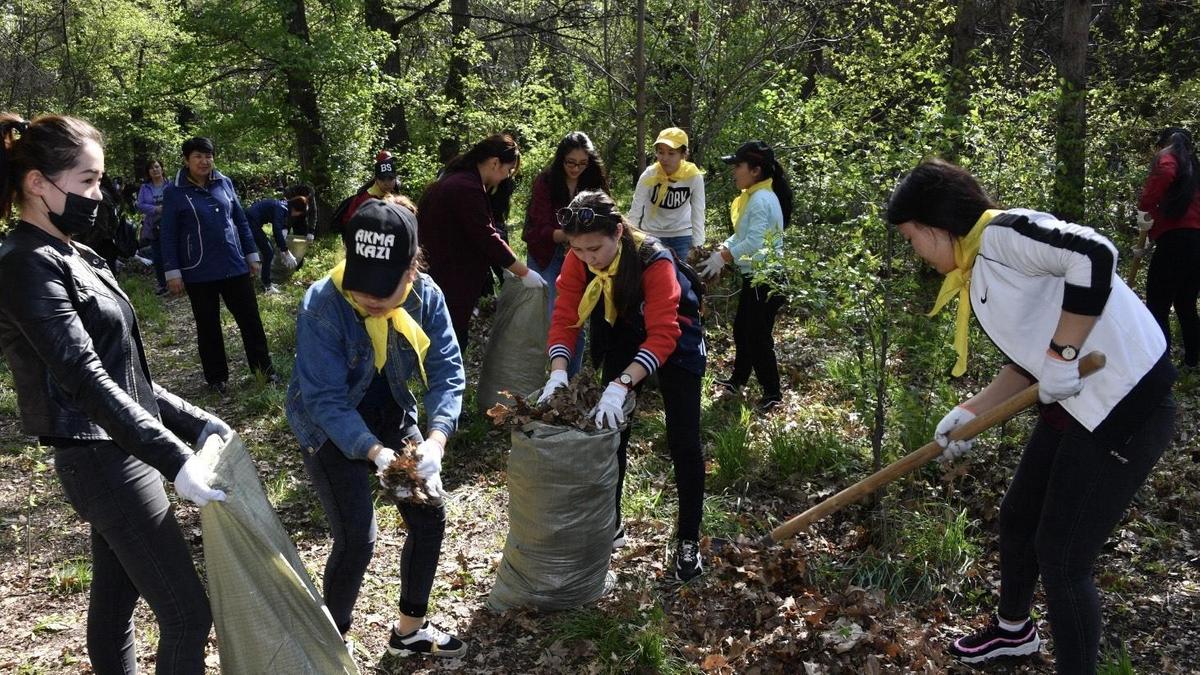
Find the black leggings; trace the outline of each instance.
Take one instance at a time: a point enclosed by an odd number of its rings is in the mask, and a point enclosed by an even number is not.
[[[1175,405],[1169,396],[1152,412],[1124,448],[1112,449],[1072,419],[1062,432],[1040,419],[1029,440],[1000,508],[1000,561],[1001,583],[999,611],[1000,617],[1016,622],[1029,616],[1037,579],[1041,577],[1048,607],[1058,673],[1093,673],[1096,669],[1101,629],[1101,608],[1093,577],[1093,566],[1107,538],[1170,441],[1174,433]]]
[[[701,377],[669,362],[657,370],[659,388],[663,398],[667,432],[667,442],[673,464],[679,504],[676,536],[680,539],[698,541],[702,515],[705,479],[703,451],[700,439]],[[627,464],[627,449],[631,431],[627,427],[621,434],[618,452],[619,476],[616,497],[616,522],[621,524],[621,499]],[[612,381],[629,362],[609,368],[606,360],[606,380]]]
[[[1184,350],[1184,365],[1197,366],[1200,359],[1200,320],[1197,313],[1197,300],[1200,295],[1200,229],[1188,228],[1168,231],[1159,237],[1148,269],[1146,291],[1148,308],[1162,329],[1167,341],[1169,354],[1171,338],[1169,319],[1170,310],[1173,305],[1180,324]]]
[[[742,275],[742,287],[733,325],[735,356],[731,382],[740,386],[748,381],[752,371],[756,376],[763,391],[764,398],[778,399],[781,394],[773,331],[777,314],[784,302],[783,296],[772,293],[768,285],[754,285],[750,276]]]
[[[139,597],[144,598],[154,613],[159,632],[155,672],[161,674],[200,674],[204,672],[204,650],[212,622],[208,599],[194,566],[191,554],[168,502],[159,472],[109,441],[55,450],[55,467],[67,497],[81,519],[90,524],[93,569],[87,624],[87,647],[94,671],[99,675],[136,673],[133,613]]]
[[[332,442],[326,442],[316,453],[303,455],[305,467],[324,509],[333,537],[333,546],[326,563],[323,579],[323,596],[339,632],[345,634],[351,626],[353,609],[366,571],[373,555],[377,526],[373,504],[374,494],[371,478],[377,468],[372,461],[348,459]],[[425,617],[439,558],[445,527],[445,508],[404,503],[399,506],[399,512],[407,526],[407,533],[401,555],[400,573],[401,591],[399,609],[403,614],[413,617]],[[386,434],[378,434],[382,443],[397,450],[402,446],[404,437],[421,441],[421,434],[414,424]]]

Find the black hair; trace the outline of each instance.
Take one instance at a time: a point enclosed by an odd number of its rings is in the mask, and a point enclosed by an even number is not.
[[[1161,214],[1170,219],[1182,218],[1187,212],[1200,185],[1200,161],[1197,157],[1191,133],[1186,129],[1178,127],[1168,127],[1160,133],[1156,144],[1161,152],[1167,152],[1174,156],[1177,164],[1176,176],[1164,194],[1160,206]]]
[[[199,152],[207,154],[215,154],[215,150],[214,145],[211,139],[204,137],[194,137],[185,141],[182,145],[182,154],[185,158],[194,152]]]
[[[89,123],[79,118],[69,116],[45,115],[28,122],[13,113],[0,112],[0,220],[8,219],[13,204],[22,204],[22,182],[28,173],[37,170],[50,180],[76,165],[79,154],[89,141],[103,146],[103,135]]]
[[[900,181],[890,196],[887,207],[887,221],[893,225],[914,221],[926,226],[944,230],[958,237],[966,236],[986,210],[997,206],[970,173],[958,166],[940,159],[934,158],[922,162]]]
[[[597,215],[589,223],[581,224],[578,218],[573,218],[563,226],[563,232],[569,237],[582,234],[600,233],[613,238],[617,234],[618,225],[623,227],[619,243],[621,256],[614,282],[616,305],[621,316],[635,313],[643,298],[641,279],[643,271],[638,245],[633,236],[635,229],[621,214],[611,196],[601,190],[580,191],[570,203],[569,208],[573,210],[589,208]]]
[[[584,150],[588,157],[588,166],[578,178],[577,193],[589,190],[600,190],[606,193],[611,192],[607,170],[591,139],[583,131],[572,131],[562,138],[557,146],[553,160],[544,172],[551,192],[551,202],[557,209],[570,202],[571,198],[567,188],[564,164],[566,156],[576,150]]]
[[[794,204],[794,194],[786,173],[778,160],[772,157],[769,161],[760,161],[750,158],[742,160],[750,167],[760,168],[762,172],[760,180],[772,179],[772,189],[779,200],[783,217],[783,227],[787,228],[792,215]]]
[[[510,176],[504,179],[487,193],[488,202],[495,224],[499,230],[502,226],[507,228],[507,223],[511,210],[511,200],[516,188],[516,180]]]
[[[520,158],[520,151],[514,139],[509,134],[494,134],[475,144],[470,150],[451,159],[445,166],[443,176],[455,171],[470,169],[475,169],[477,165],[493,157],[498,158],[502,164],[516,164],[519,168]]]

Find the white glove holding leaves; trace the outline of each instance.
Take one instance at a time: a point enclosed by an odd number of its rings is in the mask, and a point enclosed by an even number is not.
[[[549,400],[557,388],[568,385],[568,374],[566,370],[558,369],[552,371],[537,401],[538,406]]]
[[[525,275],[520,277],[524,287],[534,289],[543,288],[547,286],[547,283],[541,275],[530,268]]]
[[[948,435],[953,429],[968,422],[976,417],[975,413],[961,406],[956,406],[943,417],[936,427],[934,439],[944,450],[941,456],[943,461],[955,461],[971,450],[975,442],[975,438],[951,440]]]
[[[628,390],[624,385],[618,382],[611,382],[605,390],[596,408],[595,421],[597,428],[602,429],[606,426],[616,429],[625,421],[623,406]]]
[[[1039,387],[1039,399],[1043,404],[1047,404],[1073,397],[1081,391],[1083,384],[1079,374],[1078,360],[1066,361],[1047,349],[1043,362],[1038,383]]]
[[[1138,210],[1136,220],[1138,227],[1139,233],[1147,233],[1153,226],[1153,220],[1149,213],[1144,211]]]
[[[381,474],[396,458],[396,454],[394,450],[383,446],[377,453],[373,461],[377,468],[377,473]]]
[[[720,274],[726,264],[720,249],[713,253],[702,263],[697,271],[703,278],[711,278]]]
[[[425,439],[417,447],[418,462],[415,468],[416,475],[422,479],[428,479],[441,472],[441,464],[444,453],[444,447],[442,443],[434,439]]]
[[[197,455],[192,455],[181,468],[173,482],[175,489],[179,496],[194,503],[199,507],[203,507],[211,501],[226,501],[226,494],[222,491],[211,487],[213,474],[207,463]],[[212,434],[205,442],[203,448],[208,450],[212,445],[220,446],[224,442],[218,435]]]

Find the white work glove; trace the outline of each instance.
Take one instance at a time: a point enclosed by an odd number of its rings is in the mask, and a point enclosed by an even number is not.
[[[705,278],[711,278],[719,275],[726,264],[720,249],[713,253],[701,264],[698,271],[701,276]]]
[[[425,479],[426,494],[436,502],[440,502],[445,496],[440,473],[436,473]]]
[[[956,406],[943,417],[936,427],[934,439],[944,450],[941,456],[943,461],[952,461],[956,460],[971,450],[975,442],[975,438],[951,440],[948,435],[953,429],[968,422],[976,417],[975,413],[961,406]]]
[[[222,442],[226,443],[232,438],[233,432],[231,428],[223,421],[218,418],[210,416],[201,431],[194,445],[198,447],[204,444],[211,436],[215,435],[219,437]]]
[[[628,390],[624,385],[618,382],[610,382],[597,405],[595,413],[595,424],[600,430],[607,426],[615,429],[625,421],[623,406]]]
[[[434,439],[425,439],[417,447],[418,462],[415,468],[416,475],[422,479],[428,479],[435,475],[440,473],[442,460],[444,453],[444,447],[442,443]]]
[[[294,255],[289,251],[285,250],[280,253],[281,259],[285,267],[289,270],[296,270],[298,263]]]
[[[542,389],[541,393],[537,401],[538,406],[549,400],[557,388],[568,385],[568,374],[566,370],[561,369],[557,369],[552,371],[546,383]]]
[[[546,287],[547,283],[541,275],[530,268],[525,275],[520,277],[524,287],[532,289],[538,289]]]
[[[1039,399],[1043,404],[1047,404],[1073,397],[1081,391],[1083,384],[1079,375],[1078,360],[1065,361],[1051,351],[1047,350],[1040,373],[1039,382]]]
[[[392,448],[383,447],[377,453],[373,461],[377,468],[377,472],[380,476],[386,468],[396,459],[396,453]]]
[[[199,507],[203,507],[211,501],[226,501],[225,492],[211,487],[213,475],[211,470],[205,461],[197,455],[193,455],[185,463],[174,480],[174,487],[179,496],[194,503]],[[205,441],[204,449],[215,443],[219,445],[222,441],[218,435],[213,434]]]
[[[312,243],[315,239],[315,235],[310,233],[305,236],[306,242]]]
[[[1139,233],[1147,233],[1153,226],[1153,220],[1149,213],[1144,211],[1138,210],[1136,220]]]

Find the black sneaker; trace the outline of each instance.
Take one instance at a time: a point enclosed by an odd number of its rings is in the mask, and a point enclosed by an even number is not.
[[[626,546],[626,540],[625,529],[623,524],[618,526],[613,538],[612,547],[615,550]]]
[[[703,571],[703,567],[698,542],[691,540],[678,540],[675,558],[675,578],[680,581],[686,582],[700,575]]]
[[[1037,653],[1040,648],[1040,640],[1035,623],[1028,619],[1023,627],[1015,631],[1005,630],[999,626],[997,617],[993,616],[990,623],[986,628],[956,640],[951,644],[948,650],[950,654],[959,660],[971,664],[982,663],[990,659],[1008,656],[1023,656]]]
[[[756,414],[766,414],[772,411],[780,405],[781,405],[781,399],[777,396],[764,396],[755,407]]]
[[[729,394],[737,394],[740,390],[743,384],[735,381],[731,378],[718,378],[713,380],[713,385],[718,391]]]
[[[457,658],[463,656],[467,649],[465,643],[454,636],[444,632],[427,620],[420,628],[406,635],[399,635],[393,626],[387,649],[388,653],[394,656],[405,656],[421,654],[450,658]]]
[[[223,395],[227,393],[227,382],[223,381],[219,382],[211,382],[207,385],[209,390],[215,393]]]

